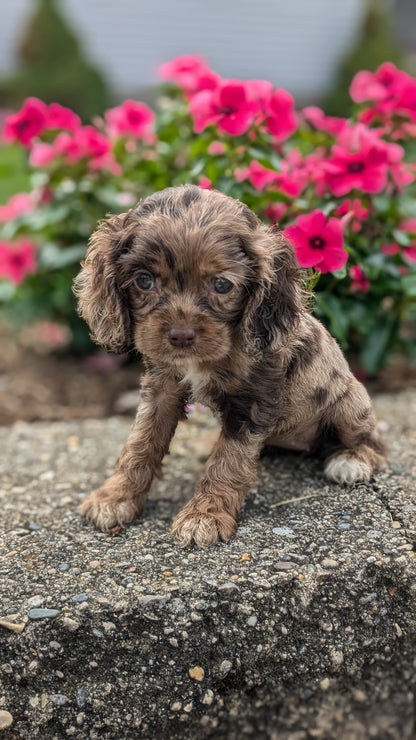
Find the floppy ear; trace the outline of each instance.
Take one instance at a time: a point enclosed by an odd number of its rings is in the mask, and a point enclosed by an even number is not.
[[[282,342],[296,325],[304,308],[304,294],[301,284],[299,267],[297,263],[292,245],[279,231],[266,231],[260,231],[253,237],[252,256],[256,262],[257,273],[242,321],[243,339],[244,350],[252,354],[259,354],[277,342]]]
[[[131,211],[117,216],[110,216],[100,224],[91,237],[85,259],[82,263],[82,268],[74,282],[74,293],[79,298],[78,311],[88,324],[94,341],[117,353],[127,352],[132,343],[132,334],[127,292],[120,290],[117,261],[121,254],[130,248],[131,240],[137,222],[132,224],[135,212]]]

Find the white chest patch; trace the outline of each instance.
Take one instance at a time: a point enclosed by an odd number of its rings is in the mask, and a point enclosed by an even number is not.
[[[204,390],[210,380],[210,376],[209,373],[202,372],[197,368],[196,363],[189,361],[185,370],[185,374],[180,382],[183,384],[188,384],[191,386],[192,394],[192,399],[188,400],[198,401],[202,401],[204,397]]]

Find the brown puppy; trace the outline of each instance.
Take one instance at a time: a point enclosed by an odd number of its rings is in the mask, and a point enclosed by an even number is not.
[[[147,370],[142,382],[141,398],[134,427],[120,455],[114,474],[82,503],[80,511],[100,529],[107,531],[117,525],[124,526],[140,515],[153,477],[160,474],[161,464],[179,420],[185,418],[185,402],[202,401],[220,417],[223,428],[192,499],[175,518],[173,530],[182,543],[204,545],[231,538],[245,494],[253,485],[258,457],[265,444],[300,450],[331,448],[324,471],[329,480],[349,484],[369,480],[373,470],[384,461],[384,445],[377,433],[370,400],[365,389],[353,376],[336,341],[306,309],[299,272],[292,247],[280,232],[270,231],[244,204],[218,192],[191,186],[168,188],[147,198],[127,214],[110,217],[95,231],[75,287],[81,315],[87,320],[96,341],[119,353],[134,345],[142,353]]]

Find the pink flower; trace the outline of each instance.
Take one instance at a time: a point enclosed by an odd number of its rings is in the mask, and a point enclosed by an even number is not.
[[[288,92],[283,89],[276,89],[266,101],[264,107],[266,128],[274,137],[279,142],[283,141],[289,137],[297,128],[297,120],[294,109],[294,99]]]
[[[54,145],[41,142],[37,142],[32,145],[29,158],[29,162],[32,167],[43,167],[48,165],[52,161],[56,158],[57,154],[56,148]]]
[[[48,115],[48,108],[44,102],[34,97],[26,99],[20,112],[12,115],[7,118],[3,132],[3,138],[7,141],[18,141],[26,147],[29,147],[33,139],[41,133],[47,127]]]
[[[302,112],[304,118],[318,130],[323,130],[333,136],[337,136],[344,128],[347,124],[347,119],[328,116],[326,116],[322,110],[316,106],[309,106],[304,108]]]
[[[34,201],[31,195],[27,193],[18,193],[10,198],[7,204],[3,206],[0,206],[0,222],[5,222],[16,219],[25,213],[32,211],[35,207]]]
[[[354,102],[360,103],[368,101],[380,101],[389,98],[398,88],[402,86],[404,78],[409,76],[405,73],[400,71],[391,62],[386,62],[379,67],[375,73],[364,70],[357,73],[353,79],[350,88],[350,94]]]
[[[317,189],[318,195],[322,195],[325,190],[322,184],[325,174],[323,169],[326,153],[324,148],[318,148],[310,154],[306,155],[302,155],[299,149],[293,148],[287,153],[286,158],[281,160],[281,167],[282,171],[290,175],[291,179],[297,184],[299,193],[303,191],[309,184],[314,183]]]
[[[383,244],[381,247],[381,251],[388,256],[392,256],[396,254],[400,254],[402,258],[411,263],[416,263],[416,243],[409,245],[411,246],[402,247],[395,243],[391,244]],[[402,229],[405,222],[402,222],[401,227]],[[411,219],[410,221],[415,221],[415,219]]]
[[[213,186],[211,181],[206,177],[204,176],[200,176],[199,181],[199,187],[203,189],[213,190]]]
[[[42,101],[37,98],[31,97],[26,99],[20,112],[7,117],[3,135],[6,141],[20,141],[25,147],[30,147],[34,138],[41,135],[45,130],[52,129],[63,129],[74,131],[81,126],[81,120],[73,111],[57,103],[52,103],[48,106]]]
[[[350,291],[354,292],[358,292],[367,293],[370,287],[370,283],[362,268],[358,266],[352,266],[349,271],[349,274],[352,280],[350,287]]]
[[[81,126],[81,120],[78,115],[73,112],[72,110],[57,103],[52,103],[48,106],[47,117],[47,129],[63,129],[71,131],[74,131]]]
[[[29,160],[31,165],[35,167],[43,167],[48,165],[55,159],[62,156],[68,163],[73,163],[83,158],[88,158],[92,161],[90,163],[93,168],[102,168],[101,162],[109,164],[110,151],[111,147],[109,139],[92,126],[87,126],[82,126],[76,130],[70,133],[63,131],[57,136],[52,144],[47,144],[43,142],[38,142],[33,145]],[[116,174],[119,174],[119,167],[118,170]]]
[[[114,108],[110,109],[105,112],[105,118],[107,123],[110,136],[117,137],[132,136],[138,138],[146,138],[154,122],[155,116],[154,112],[144,103],[131,100],[127,100],[122,104]]]
[[[273,93],[273,86],[271,82],[266,80],[260,79],[252,79],[245,82],[246,90],[249,98],[257,101],[264,107],[269,99]]]
[[[407,218],[409,219],[404,219],[400,224],[400,230],[404,231],[409,232],[412,234],[416,235],[416,218]]]
[[[266,130],[273,135],[277,142],[285,141],[297,128],[297,118],[295,114],[293,97],[284,89],[273,89],[272,83],[265,80],[257,79],[244,82],[248,99],[258,103],[259,107],[257,122],[264,124]]]
[[[362,102],[373,101],[374,105],[362,113],[361,119],[366,122],[372,121],[376,116],[385,122],[397,115],[407,117],[414,121],[416,120],[416,80],[405,72],[396,68],[392,63],[386,62],[380,66],[376,72],[372,73],[364,70],[358,73],[353,80],[350,89],[351,96],[355,102]]]
[[[263,190],[271,185],[276,183],[279,174],[274,170],[268,169],[256,161],[252,161],[248,168],[236,169],[234,174],[237,182],[241,182],[247,178],[255,188],[259,190]]]
[[[267,207],[264,212],[272,224],[278,224],[283,218],[287,212],[288,208],[287,204],[283,203],[270,203]]]
[[[4,241],[0,242],[0,277],[5,278],[16,284],[20,284],[28,273],[32,272],[36,269],[35,248],[34,244],[29,239],[23,239],[13,244]]]
[[[396,254],[400,252],[400,246],[397,244],[394,243],[390,244],[382,244],[380,248],[383,253],[389,256],[395,255]]]
[[[301,267],[314,267],[322,273],[338,270],[344,266],[348,259],[348,254],[343,248],[343,233],[342,226],[339,220],[335,218],[327,218],[321,210],[316,210],[309,214],[298,217],[295,224],[287,227],[284,232],[292,242],[294,246],[298,262]]]
[[[80,128],[72,134],[72,142],[68,148],[68,154],[69,158],[73,157],[77,159],[81,157],[100,157],[110,152],[111,146],[109,139],[98,131],[91,124]]]
[[[218,141],[214,141],[212,142],[211,142],[208,148],[208,153],[212,155],[221,155],[225,153],[226,149],[225,145],[222,142]]]
[[[410,263],[416,263],[416,243],[408,247],[405,247],[403,251],[403,256],[406,261]]]
[[[165,63],[160,66],[158,71],[160,79],[172,81],[188,93],[191,94],[207,89],[214,89],[220,80],[219,76],[210,69],[203,58],[198,56],[179,56],[169,62]]]
[[[112,152],[106,152],[105,154],[92,158],[88,161],[88,165],[89,169],[97,171],[106,170],[117,176],[121,175],[123,171],[121,166],[116,160]]]
[[[220,81],[216,88],[212,90],[204,90],[194,95],[190,102],[190,111],[194,121],[194,132],[199,133],[210,124],[217,125],[220,130],[235,136],[245,133],[254,122],[261,109],[257,101],[250,100],[244,83],[233,79]]]
[[[253,160],[248,168],[239,169],[235,170],[235,175],[237,182],[241,182],[247,178],[255,188],[259,190],[263,190],[272,186],[276,189],[280,190],[291,197],[295,197],[299,195],[300,189],[299,185],[290,175],[286,166],[286,171],[280,172],[266,168],[258,162]]]
[[[380,139],[374,131],[368,129],[360,123],[344,129],[339,136],[337,145],[332,146],[330,158],[323,164],[326,185],[335,196],[345,195],[353,189],[357,189],[370,193],[378,193],[387,186],[387,180],[389,159],[392,155],[390,147],[398,147],[401,156],[403,156],[403,150],[395,144],[388,144]]]
[[[359,199],[354,199],[352,202],[350,199],[346,199],[334,212],[334,216],[342,216],[341,221],[344,230],[350,223],[351,225],[352,231],[357,232],[361,230],[362,222],[364,220],[368,217],[369,211],[367,208],[363,207]]]

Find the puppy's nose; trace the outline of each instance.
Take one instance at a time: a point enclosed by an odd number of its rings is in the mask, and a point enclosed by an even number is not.
[[[168,338],[173,347],[180,348],[191,347],[194,342],[195,336],[195,332],[192,328],[188,327],[174,327],[168,331]]]

